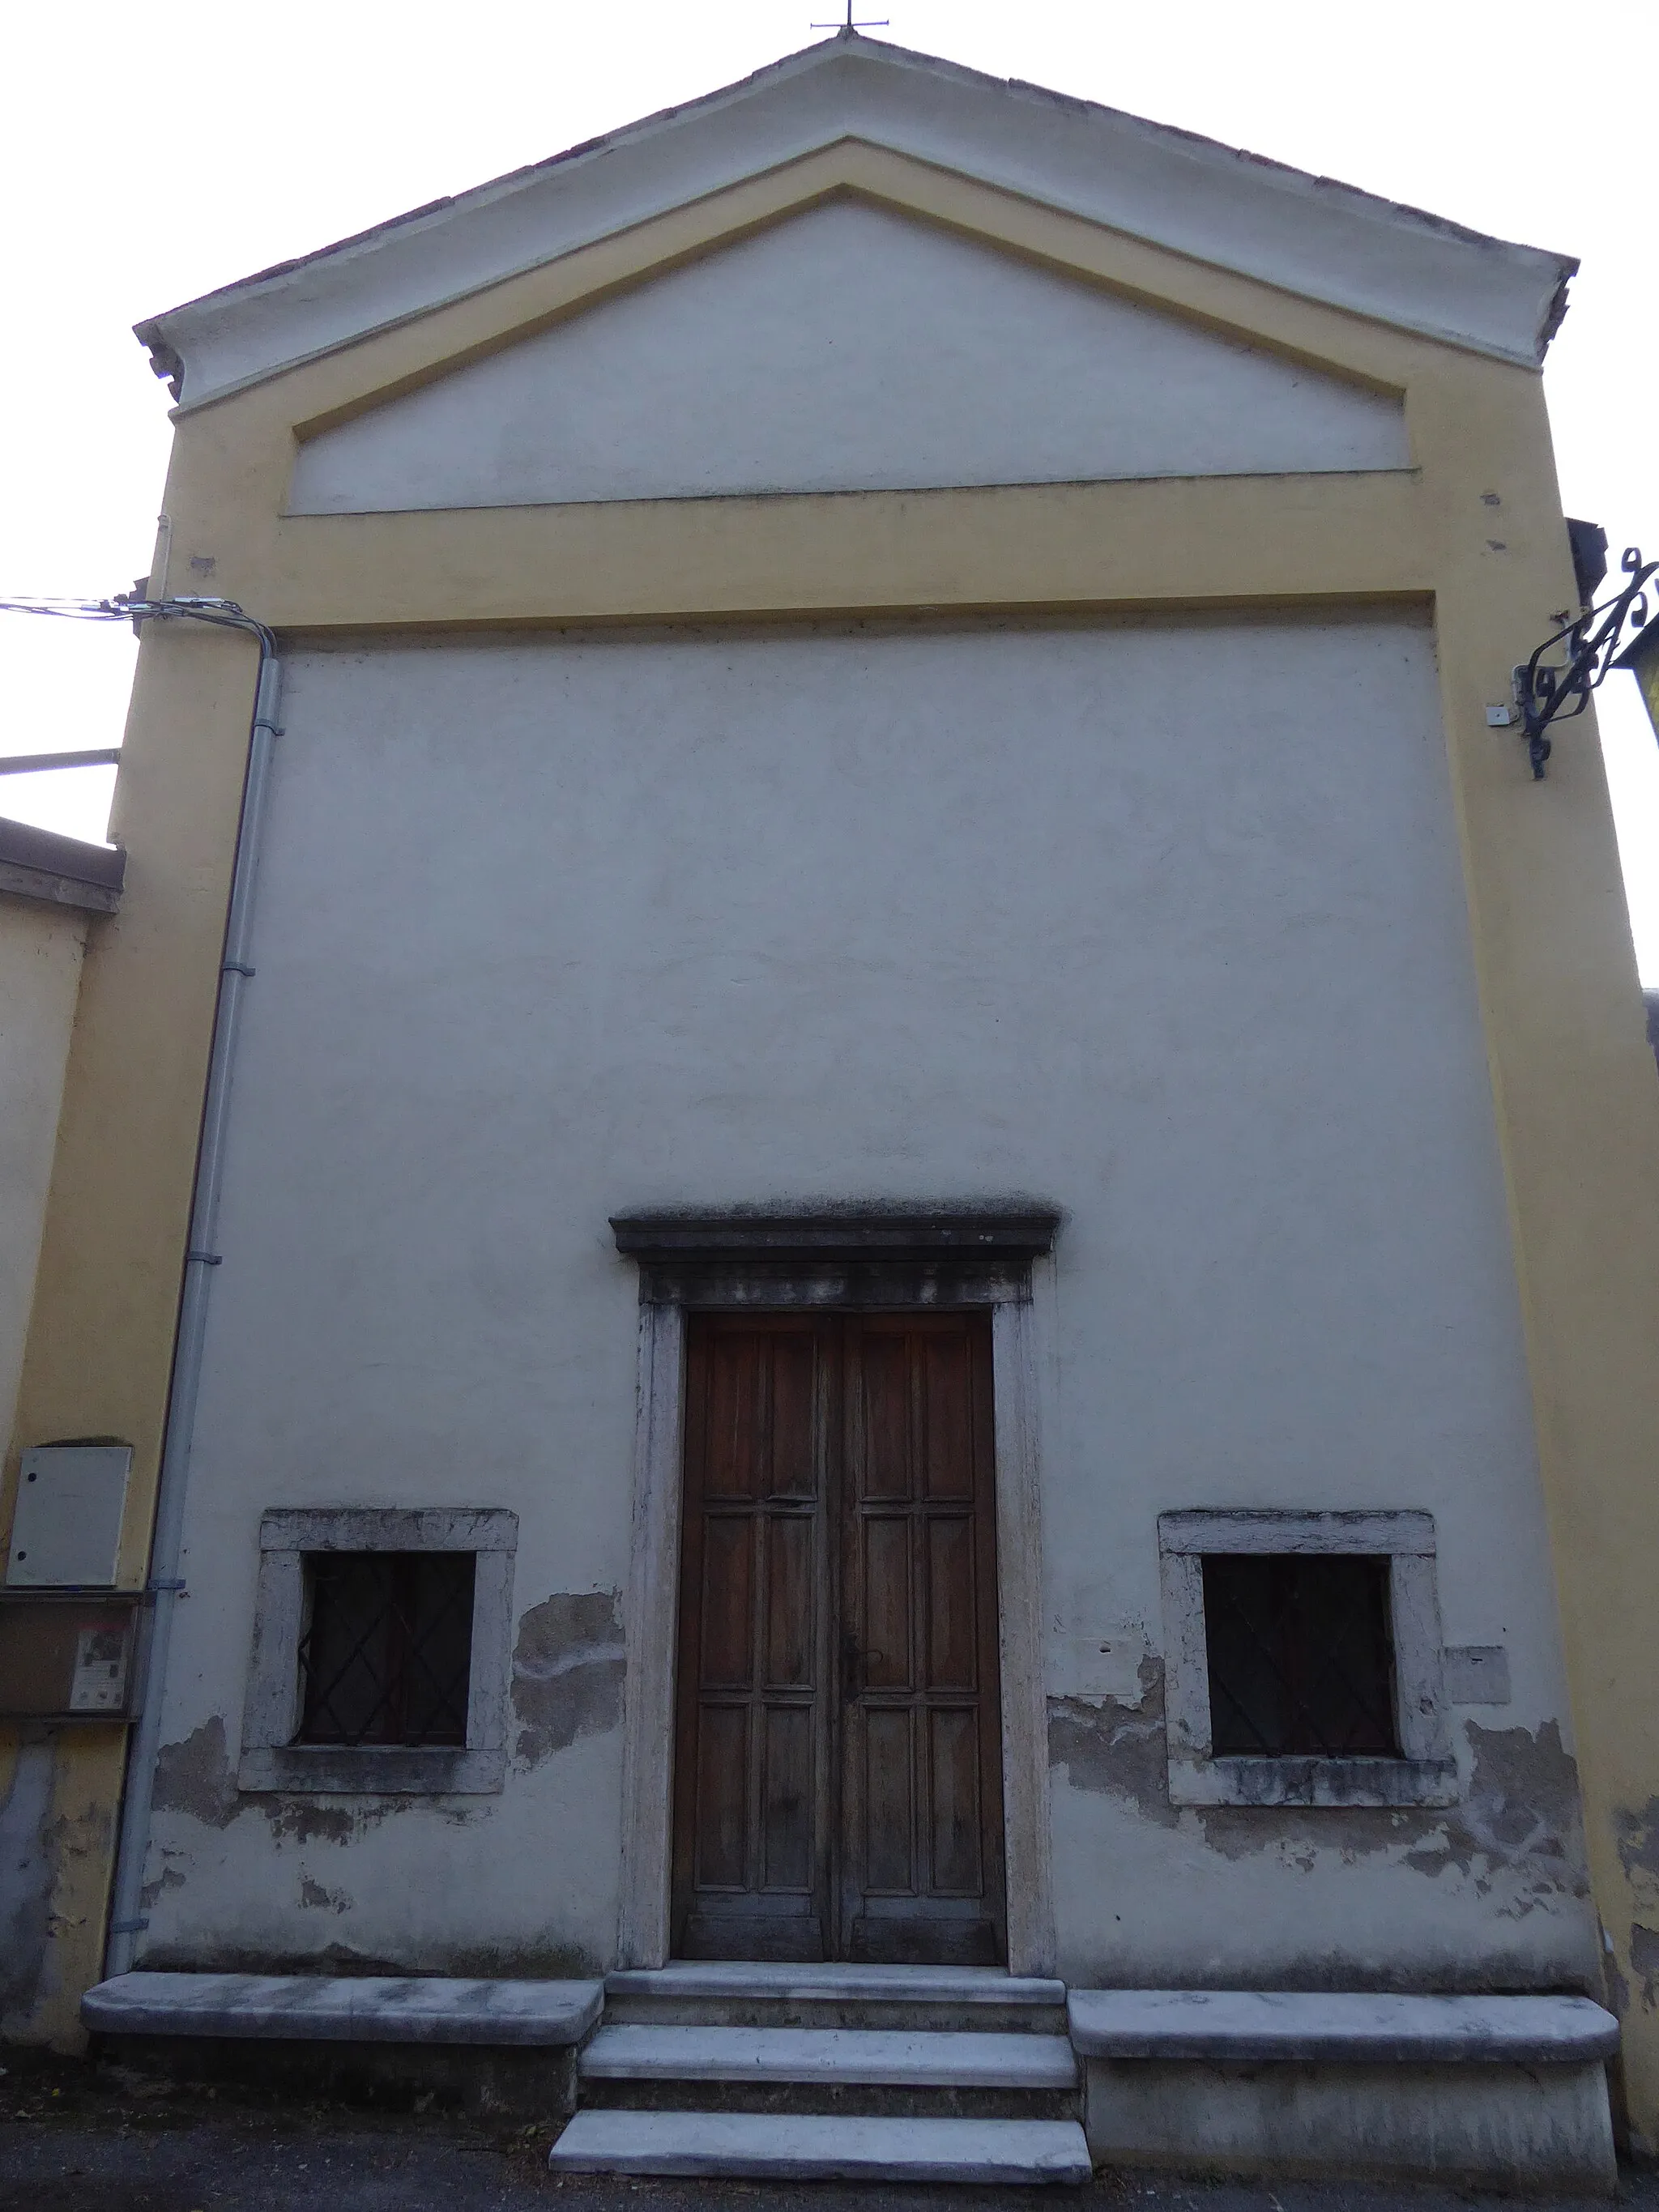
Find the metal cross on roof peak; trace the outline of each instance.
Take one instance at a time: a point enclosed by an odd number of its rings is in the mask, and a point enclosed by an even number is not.
[[[845,21],[840,22],[814,21],[809,27],[835,29],[842,37],[852,36],[859,30],[870,27],[890,27],[890,19],[855,20],[854,15],[854,0],[846,0]]]

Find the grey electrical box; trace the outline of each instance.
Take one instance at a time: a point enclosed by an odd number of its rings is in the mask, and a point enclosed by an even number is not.
[[[113,1584],[132,1454],[131,1446],[118,1443],[76,1444],[42,1445],[24,1452],[7,1561],[6,1587],[18,1589],[109,1586]]]

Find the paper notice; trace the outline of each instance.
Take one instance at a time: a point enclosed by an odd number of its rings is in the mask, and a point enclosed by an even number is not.
[[[78,1633],[69,1708],[73,1712],[120,1711],[125,1701],[127,1661],[127,1639],[125,1627],[86,1628]]]

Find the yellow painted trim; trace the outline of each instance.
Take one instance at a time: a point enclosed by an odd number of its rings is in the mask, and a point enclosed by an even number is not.
[[[180,415],[167,501],[174,586],[192,555],[215,562],[210,583],[289,635],[430,634],[460,626],[1140,610],[1306,610],[1383,598],[1431,605],[1483,1021],[1507,1184],[1597,1903],[1628,1981],[1634,1929],[1658,1929],[1659,1723],[1648,1629],[1659,1539],[1659,1091],[1647,1050],[1607,794],[1589,718],[1562,738],[1545,785],[1534,786],[1515,732],[1488,729],[1483,712],[1574,590],[1537,374],[1324,307],[852,140]],[[1414,468],[1396,474],[1207,479],[317,518],[283,514],[295,440],[829,194],[851,191],[1374,387],[1403,393]],[[52,1433],[118,1433],[138,1446],[123,1579],[143,1571],[254,670],[246,641],[177,628],[145,638],[117,803],[117,831],[133,853],[125,903],[88,953],[15,1443]],[[1644,2000],[1626,2012],[1626,2075],[1636,2125],[1659,2143],[1659,2013]]]
[[[1331,591],[1421,592],[1432,580],[1440,475],[1419,470],[1346,476],[1188,479],[806,497],[665,501],[328,517],[284,514],[296,443],[662,272],[836,195],[855,194],[1370,388],[1402,395],[1413,454],[1430,458],[1440,392],[1536,385],[1536,374],[1316,303],[857,140],[847,140],[285,371],[243,392],[181,410],[167,503],[175,580],[185,555],[213,562],[213,585],[280,628],[378,628],[429,623],[651,619],[870,606],[1103,605],[1302,593],[1308,576],[1351,570]],[[1301,553],[1270,586],[1224,574],[1255,569],[1254,549],[1291,544]],[[1127,541],[1137,535],[1158,553],[1172,581],[1142,577]]]
[[[850,136],[539,264],[320,351],[278,372],[172,410],[175,423],[280,387],[297,394],[280,405],[296,438],[307,439],[656,277],[836,198],[860,198],[1214,331],[1387,393],[1403,391],[1404,373],[1350,347],[1352,332],[1369,332],[1373,348],[1412,343],[1460,351],[1350,310],[1340,309],[931,163]]]
[[[550,623],[1010,606],[1131,605],[1346,594],[1422,593],[1432,586],[1416,479],[1400,475],[1158,480],[917,492],[641,501],[280,519],[252,566],[230,569],[236,596],[286,629],[343,629],[480,623]]]
[[[27,2039],[71,2055],[85,2050],[87,2038],[79,2019],[79,1997],[101,1974],[116,1820],[124,1774],[125,1729],[117,1726],[89,1724],[57,1730],[51,1791],[41,1832],[52,1858],[43,1891],[42,1968],[34,2014],[27,2027]],[[24,1752],[17,1728],[0,1723],[0,1807],[9,1798]],[[16,1880],[19,1869],[15,1862],[5,1869],[9,1880]]]
[[[136,1449],[116,1583],[134,1589],[144,1581],[224,918],[234,852],[256,656],[252,643],[234,632],[164,629],[144,640],[110,828],[130,851],[123,909],[88,935],[9,1473],[26,1443],[52,1436],[110,1435]]]

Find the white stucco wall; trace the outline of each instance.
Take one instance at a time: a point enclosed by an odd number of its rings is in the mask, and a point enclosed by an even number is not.
[[[44,1223],[85,937],[86,915],[78,909],[0,894],[0,1430],[9,1434],[13,1421]]]
[[[151,1962],[363,1957],[455,1968],[602,1964],[614,1941],[620,1749],[613,1698],[595,1672],[564,1749],[529,1730],[500,1797],[306,1806],[234,1795],[259,1513],[270,1504],[481,1504],[520,1514],[515,1619],[559,1593],[619,1592],[626,1583],[635,1413],[635,1282],[605,1226],[618,1208],[656,1203],[1035,1194],[1066,1209],[1056,1261],[1039,1287],[1044,1535],[1057,1665],[1051,1736],[1060,1966],[1073,1979],[1552,1981],[1586,1970],[1591,1935],[1574,1867],[1563,1686],[1492,1109],[1479,1030],[1428,629],[1407,619],[367,646],[294,659],[276,770],[213,1294],[150,1884]],[[1157,1513],[1170,1507],[1425,1508],[1436,1516],[1446,1638],[1509,1648],[1514,1704],[1454,1717],[1470,1797],[1449,1813],[1175,1812],[1158,1798]],[[1067,1698],[1066,1638],[1109,1628],[1145,1638],[1148,1662],[1117,1703]]]
[[[606,302],[581,316],[319,436],[299,449],[290,495],[295,512],[334,513],[793,490],[815,491],[1140,477],[1406,468],[1410,460],[1401,403],[1246,347],[951,234],[863,204],[830,203]]]

